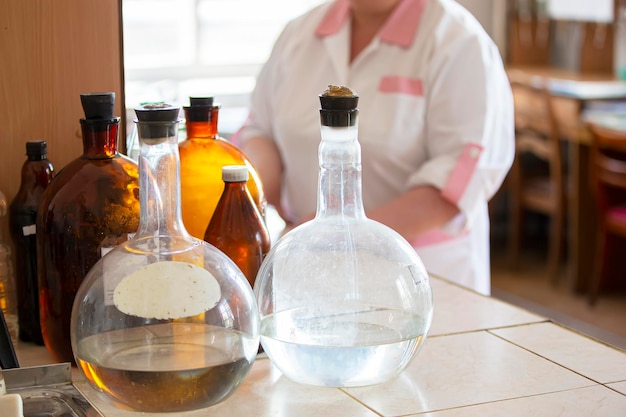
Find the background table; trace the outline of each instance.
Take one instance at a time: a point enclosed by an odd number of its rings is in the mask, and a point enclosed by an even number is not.
[[[567,194],[569,203],[567,213],[568,229],[567,274],[570,287],[577,292],[583,292],[587,290],[592,273],[595,236],[595,220],[589,173],[590,135],[582,115],[589,109],[606,104],[626,101],[626,82],[615,80],[612,75],[581,74],[570,71],[546,67],[509,67],[506,72],[511,80],[531,84],[539,79],[544,80],[552,97],[552,102],[561,138],[568,142],[567,167]]]

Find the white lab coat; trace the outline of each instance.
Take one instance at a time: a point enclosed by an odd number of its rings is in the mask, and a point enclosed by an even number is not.
[[[274,139],[284,158],[284,209],[296,218],[312,213],[316,209],[318,168],[317,150],[320,140],[319,107],[318,95],[330,84],[348,86],[360,96],[359,139],[362,149],[363,200],[366,210],[377,207],[420,184],[430,184],[440,189],[445,197],[457,205],[462,213],[444,228],[421,237],[412,243],[429,271],[485,294],[490,293],[489,228],[487,202],[500,186],[512,162],[514,152],[513,111],[511,91],[497,48],[473,16],[453,0],[403,0],[370,45],[349,64],[349,6],[347,0],[339,0],[316,8],[288,24],[277,41],[270,57],[260,74],[251,100],[250,117],[237,136],[237,140],[243,141],[252,136],[261,135]],[[336,8],[336,13],[329,15],[330,8]]]

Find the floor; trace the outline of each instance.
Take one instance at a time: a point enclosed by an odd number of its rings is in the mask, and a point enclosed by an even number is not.
[[[506,245],[501,242],[492,243],[492,292],[493,296],[542,315],[610,345],[626,351],[626,291],[619,290],[603,293],[594,307],[589,306],[585,294],[576,294],[568,289],[563,278],[559,284],[553,285],[546,274],[545,253],[541,244],[525,249],[521,264],[517,271],[513,271],[507,264],[505,255]],[[565,274],[565,265],[562,272]]]

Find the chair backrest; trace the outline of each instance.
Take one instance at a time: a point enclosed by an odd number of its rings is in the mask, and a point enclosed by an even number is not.
[[[515,109],[515,129],[518,131],[533,131],[548,136],[556,134],[555,117],[550,101],[550,94],[543,79],[539,77],[526,81],[521,81],[511,80],[511,86],[513,93]]]
[[[560,134],[557,119],[552,102],[552,97],[543,78],[537,77],[531,80],[522,82],[514,80],[511,81],[511,87],[513,92],[515,108],[516,151],[518,155],[525,153],[531,154],[548,164],[551,176],[557,183],[558,188],[562,188],[563,176],[563,167]]]
[[[598,205],[601,210],[614,203],[617,197],[619,204],[626,204],[626,132],[605,128],[594,124],[590,124],[589,129],[591,133],[592,143],[591,149],[592,165],[591,173],[592,187],[596,196]],[[619,190],[623,190],[620,194],[614,195]],[[613,197],[611,194],[611,189],[613,192]]]

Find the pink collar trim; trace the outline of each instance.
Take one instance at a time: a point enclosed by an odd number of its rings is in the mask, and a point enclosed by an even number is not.
[[[428,0],[402,0],[398,5],[380,31],[379,36],[381,40],[389,43],[396,44],[403,47],[409,47],[412,43],[417,30],[425,7]],[[316,30],[315,34],[320,37],[324,37],[338,33],[344,26],[350,18],[350,6],[348,0],[336,0],[329,8]]]
[[[338,33],[348,20],[350,16],[350,8],[348,0],[338,0],[330,5],[325,15],[315,31],[315,34],[320,37],[326,37]]]

